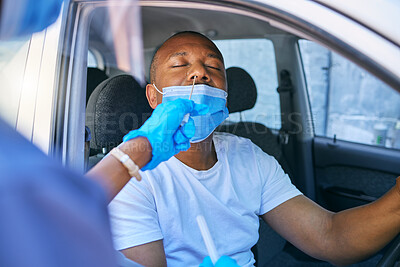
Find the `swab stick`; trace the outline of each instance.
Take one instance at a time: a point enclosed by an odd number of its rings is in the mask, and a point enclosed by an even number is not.
[[[201,233],[205,244],[209,255],[210,255],[211,261],[213,262],[214,266],[215,264],[219,258],[219,256],[214,243],[213,241],[206,222],[203,216],[202,215],[198,215],[196,218]]]
[[[190,114],[188,113],[186,114],[185,115],[181,123],[181,127],[182,126],[188,122]],[[197,77],[198,76],[194,76],[193,82],[189,98],[190,101],[192,96],[192,95],[195,83],[195,81]]]

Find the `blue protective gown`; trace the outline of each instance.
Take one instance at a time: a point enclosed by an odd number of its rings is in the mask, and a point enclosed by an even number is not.
[[[115,252],[112,245],[105,192],[94,182],[64,168],[57,162],[49,158],[43,153],[0,119],[0,266],[10,266],[15,267],[24,266],[54,267],[73,266],[116,266]]]

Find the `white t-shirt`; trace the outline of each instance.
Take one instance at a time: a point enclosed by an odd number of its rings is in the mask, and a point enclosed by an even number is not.
[[[274,158],[266,154],[249,140],[226,133],[215,133],[213,139],[218,161],[213,167],[205,171],[197,171],[187,166],[174,157],[163,163],[153,170],[141,172],[143,180],[139,182],[133,178],[115,198],[109,206],[115,249],[120,250],[162,239],[168,266],[198,266],[208,254],[196,221],[196,216],[200,214],[204,216],[216,246],[219,255],[226,255],[235,259],[240,266],[253,266],[254,258],[250,249],[258,240],[259,215],[264,214],[284,202],[300,194]]]

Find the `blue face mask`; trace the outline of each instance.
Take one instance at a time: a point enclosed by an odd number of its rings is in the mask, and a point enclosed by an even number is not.
[[[206,115],[192,116],[190,117],[194,120],[195,128],[196,128],[194,137],[189,141],[192,143],[200,142],[207,138],[215,129],[219,125],[229,116],[229,112],[226,106],[227,97],[227,93],[221,89],[216,88],[203,84],[196,84],[194,87],[191,99],[196,103],[200,104],[204,104],[209,107],[209,111]],[[162,102],[165,103],[180,98],[189,99],[192,86],[177,86],[165,87],[163,90],[163,97]]]

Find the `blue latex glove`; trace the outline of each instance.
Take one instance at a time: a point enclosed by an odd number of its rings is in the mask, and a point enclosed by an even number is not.
[[[33,1],[31,0],[26,1],[25,15],[20,27],[19,35],[28,34],[33,32],[37,32],[42,30],[50,25],[55,22],[59,14],[62,2],[62,0],[37,0]]]
[[[205,257],[203,261],[199,266],[200,267],[214,267],[212,266],[219,267],[239,267],[239,266],[236,262],[236,261],[231,258],[227,256],[221,256],[218,260],[214,266],[213,264],[210,257],[208,256],[206,257]]]
[[[0,29],[0,39],[7,39],[20,37],[41,31],[56,21],[56,20],[59,15],[63,0],[18,0],[16,5],[14,0],[2,0],[2,8],[6,9],[2,14]],[[13,7],[13,10],[7,10],[9,6]]]
[[[123,141],[125,142],[136,137],[141,136],[146,137],[152,146],[152,158],[150,162],[141,169],[144,170],[150,170],[155,168],[160,163],[167,160],[177,153],[189,149],[190,145],[189,139],[193,137],[195,132],[195,127],[193,119],[189,118],[188,122],[181,127],[181,123],[186,113],[190,113],[190,115],[203,115],[208,112],[208,108],[206,105],[196,104],[191,100],[185,99],[177,99],[170,102],[160,104],[156,107],[151,116],[138,130],[133,130],[123,137]]]

